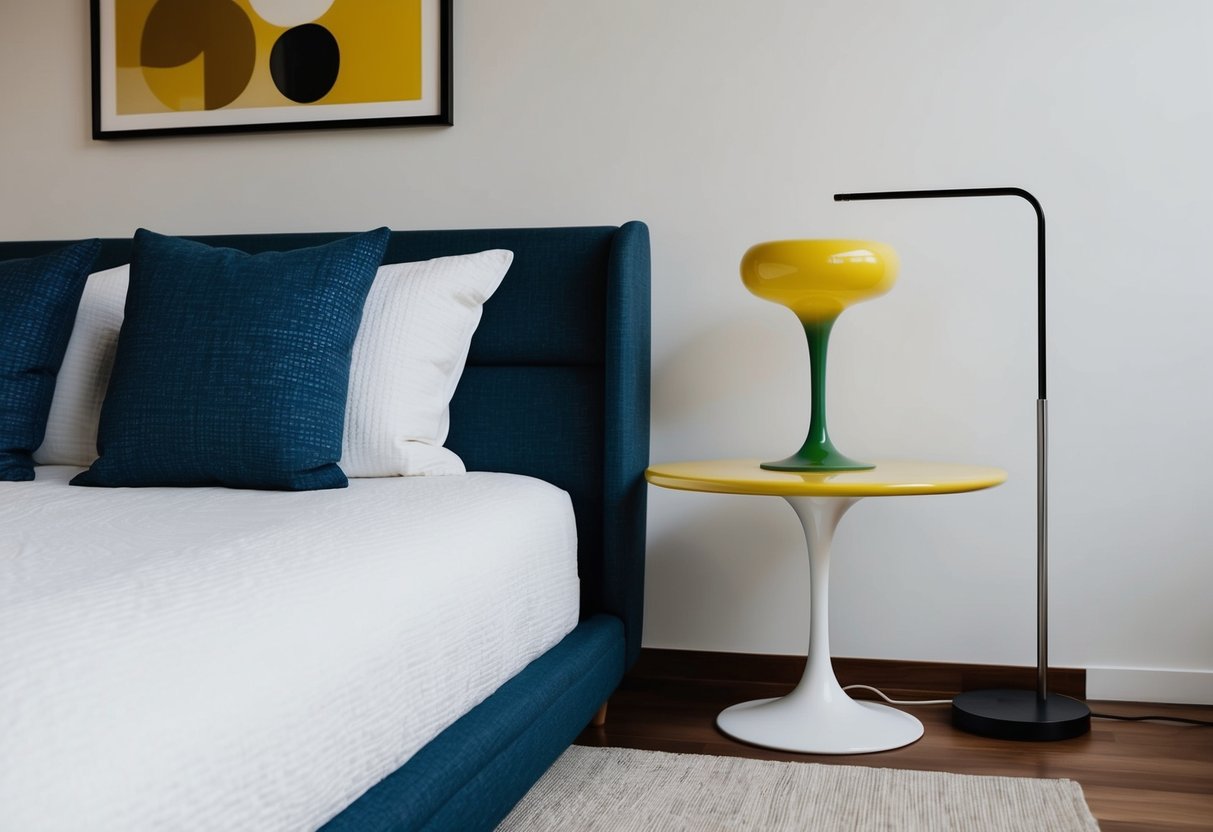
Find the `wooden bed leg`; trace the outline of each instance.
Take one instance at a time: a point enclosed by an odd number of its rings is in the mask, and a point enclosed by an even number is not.
[[[598,728],[605,726],[607,711],[609,700],[608,702],[604,702],[591,720],[591,726]]]

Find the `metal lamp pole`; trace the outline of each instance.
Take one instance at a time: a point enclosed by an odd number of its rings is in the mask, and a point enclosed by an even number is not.
[[[968,732],[998,738],[1042,741],[1067,739],[1087,733],[1090,727],[1090,709],[1081,701],[1049,692],[1048,685],[1047,444],[1046,346],[1046,283],[1045,218],[1041,203],[1025,189],[1010,187],[997,187],[844,193],[834,194],[835,201],[1011,196],[1022,198],[1031,204],[1037,216],[1037,337],[1038,393],[1036,404],[1037,472],[1037,683],[1035,691],[1004,689],[969,691],[959,694],[952,701],[952,725]]]

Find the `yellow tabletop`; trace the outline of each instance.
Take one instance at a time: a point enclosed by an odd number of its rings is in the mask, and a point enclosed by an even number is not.
[[[827,472],[792,472],[761,469],[759,459],[727,459],[656,464],[646,469],[646,478],[651,484],[666,488],[702,492],[780,496],[846,496],[859,497],[955,493],[979,490],[998,485],[1006,480],[1006,472],[998,468],[947,463],[911,461],[877,461],[875,468],[867,470]]]

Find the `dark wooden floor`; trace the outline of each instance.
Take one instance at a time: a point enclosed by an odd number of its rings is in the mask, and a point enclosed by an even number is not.
[[[629,678],[612,698],[604,728],[589,728],[576,740],[580,744],[757,758],[942,771],[971,774],[1061,778],[1078,780],[1103,832],[1213,830],[1213,728],[1093,719],[1091,732],[1083,737],[1055,743],[1026,743],[985,739],[957,731],[950,726],[948,706],[905,707],[925,724],[924,738],[905,748],[876,754],[848,756],[819,756],[771,751],[736,742],[719,733],[713,721],[719,710],[742,701],[787,693],[786,685]],[[1213,707],[1091,702],[1092,711],[1130,715],[1163,714],[1213,721]]]

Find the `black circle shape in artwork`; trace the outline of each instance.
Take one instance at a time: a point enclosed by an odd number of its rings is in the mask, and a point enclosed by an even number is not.
[[[275,85],[284,96],[298,103],[312,103],[324,97],[331,89],[337,80],[340,62],[340,53],[336,38],[324,27],[313,22],[288,29],[276,41],[270,54],[270,72]]]

